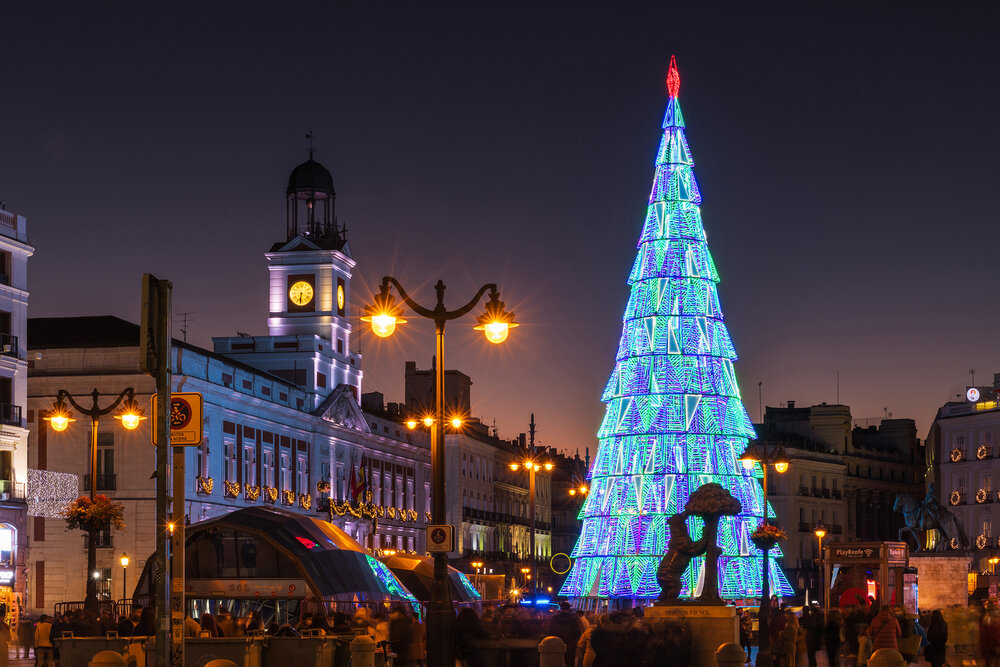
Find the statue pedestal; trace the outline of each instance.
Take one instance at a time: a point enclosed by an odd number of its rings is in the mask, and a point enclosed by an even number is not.
[[[941,609],[957,604],[964,608],[968,605],[968,571],[973,558],[963,555],[931,552],[911,554],[909,558],[909,566],[917,568],[918,600],[919,608],[924,610]]]
[[[731,643],[739,644],[739,630],[735,606],[686,604],[670,606],[666,605],[646,607],[643,612],[646,620],[654,624],[659,621],[686,623],[691,632],[694,663],[693,667],[716,667],[716,651],[722,644]]]

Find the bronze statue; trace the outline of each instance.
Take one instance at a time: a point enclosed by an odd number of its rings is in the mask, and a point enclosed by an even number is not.
[[[735,516],[742,511],[742,504],[718,483],[709,483],[698,488],[689,498],[684,512],[672,515],[668,520],[670,535],[667,553],[661,561],[657,574],[657,580],[661,587],[661,593],[658,599],[660,603],[675,602],[680,594],[682,577],[693,557],[706,554],[704,586],[699,601],[710,603],[721,603],[718,588],[718,558],[722,551],[717,547],[718,523],[722,516]],[[703,536],[699,541],[692,541],[685,522],[689,516],[698,516],[704,521]]]
[[[926,549],[928,536],[933,530],[944,536],[944,540],[933,540],[935,550],[944,550],[953,538],[959,549],[969,548],[969,540],[963,528],[952,513],[943,506],[937,498],[933,483],[930,483],[924,501],[919,501],[911,494],[897,494],[893,510],[902,514],[906,525],[898,531],[898,539],[906,542],[913,547],[913,554]]]
[[[693,558],[706,552],[705,539],[693,541],[688,532],[686,524],[688,515],[686,511],[670,516],[667,521],[670,528],[670,536],[667,553],[662,559],[657,572],[657,580],[661,588],[661,592],[658,598],[659,603],[678,600],[682,586],[681,578]]]
[[[703,602],[722,603],[718,590],[718,558],[722,552],[717,545],[718,537],[718,524],[721,516],[737,516],[742,510],[742,504],[730,494],[728,490],[716,483],[707,483],[698,488],[689,498],[684,511],[704,519],[703,537],[707,540],[704,585],[699,600]]]

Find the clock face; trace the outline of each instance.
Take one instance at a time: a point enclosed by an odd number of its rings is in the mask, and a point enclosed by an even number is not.
[[[337,307],[339,311],[343,311],[345,304],[345,296],[344,289],[343,285],[338,284],[337,291]]]
[[[303,306],[307,304],[313,299],[314,293],[312,285],[305,281],[297,281],[289,288],[289,297],[292,303],[298,306]]]
[[[980,393],[978,389],[974,387],[972,387],[967,390],[967,400],[971,402],[976,402],[980,397]]]

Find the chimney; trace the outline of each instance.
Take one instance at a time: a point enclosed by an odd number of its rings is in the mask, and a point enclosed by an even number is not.
[[[787,407],[790,409],[794,409],[795,407],[795,401],[790,400],[790,401],[787,402]]]

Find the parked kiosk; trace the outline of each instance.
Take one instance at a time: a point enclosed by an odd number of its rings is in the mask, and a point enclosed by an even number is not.
[[[914,570],[909,567],[909,554],[907,545],[903,542],[850,542],[824,545],[823,561],[824,584],[826,588],[825,607],[828,611],[831,606],[848,606],[856,604],[867,604],[870,598],[881,604],[894,604],[903,605],[908,613],[917,614],[917,578]]]

